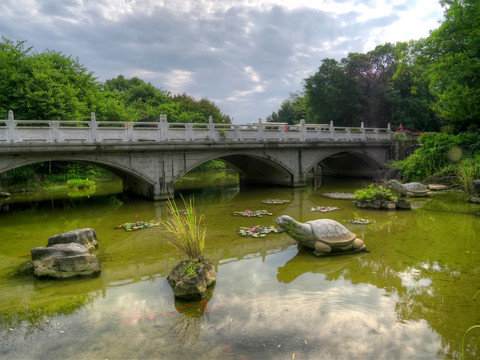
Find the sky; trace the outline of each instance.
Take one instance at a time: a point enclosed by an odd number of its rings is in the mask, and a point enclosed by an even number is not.
[[[430,31],[438,27],[443,18],[443,9],[437,0],[180,0],[1,0],[0,5],[0,34],[13,41],[26,41],[26,46],[40,53],[48,48],[76,58],[101,81],[123,75],[127,78],[137,77],[173,94],[185,93],[198,99],[205,97],[212,101],[236,123],[250,123],[265,118],[280,107],[282,102],[293,93],[303,90],[303,80],[316,72],[325,58],[341,59],[352,52],[368,52],[378,45],[427,37]]]

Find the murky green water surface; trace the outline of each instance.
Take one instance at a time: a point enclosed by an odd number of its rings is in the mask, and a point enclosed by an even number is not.
[[[352,191],[362,185],[351,183],[330,183],[316,190],[260,187],[241,190],[222,179],[224,187],[194,192],[197,211],[205,216],[207,239],[205,254],[216,265],[217,283],[206,303],[176,303],[166,278],[170,270],[183,257],[166,240],[161,227],[129,232],[113,226],[138,219],[149,220],[167,216],[164,204],[126,198],[120,195],[40,202],[31,202],[29,206],[11,205],[9,211],[0,213],[0,359],[343,359],[461,359],[461,342],[466,329],[480,322],[480,294],[473,298],[480,287],[480,207],[465,204],[454,194],[436,195],[432,200],[419,200],[412,211],[389,212],[357,209],[347,200],[331,200],[320,195],[325,192]],[[50,236],[82,227],[93,227],[97,233],[99,248],[96,253],[104,266],[99,278],[76,279],[59,281],[35,279],[28,270],[29,256],[31,247],[45,246]],[[273,225],[276,216],[287,214],[302,222],[319,218],[329,218],[339,221],[364,240],[370,252],[318,259],[298,248],[295,242],[286,234],[270,234],[263,239],[238,236],[237,228],[258,225]],[[473,331],[466,336],[465,359],[479,358],[478,334]],[[259,218],[233,217],[234,211],[266,209],[275,215]],[[311,207],[335,205],[339,210],[326,213],[310,212]],[[287,205],[266,205],[260,201],[268,198],[292,200]],[[357,218],[371,219],[371,225],[352,225],[349,221]],[[208,174],[195,174],[190,181],[204,181]]]

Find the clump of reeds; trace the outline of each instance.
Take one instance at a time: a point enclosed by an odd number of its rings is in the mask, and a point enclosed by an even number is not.
[[[181,198],[185,207],[185,210],[180,211],[174,200],[167,200],[167,207],[170,213],[170,217],[166,220],[161,220],[168,233],[169,243],[181,250],[191,259],[197,259],[202,253],[205,245],[206,229],[200,225],[204,218],[203,215],[197,216],[194,206],[194,201],[191,197],[188,202],[182,196]]]
[[[474,163],[470,161],[464,161],[458,165],[457,175],[467,195],[475,195],[476,192],[473,181],[475,177],[476,173],[476,167]]]

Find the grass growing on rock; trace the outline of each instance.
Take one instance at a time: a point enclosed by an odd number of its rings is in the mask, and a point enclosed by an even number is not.
[[[170,213],[170,217],[166,220],[161,220],[167,231],[169,243],[181,250],[191,259],[197,259],[202,253],[205,245],[206,229],[200,225],[204,218],[203,215],[197,216],[194,206],[194,201],[191,197],[188,202],[182,196],[181,198],[185,207],[185,211],[180,211],[176,203],[172,199],[167,200],[167,207]]]

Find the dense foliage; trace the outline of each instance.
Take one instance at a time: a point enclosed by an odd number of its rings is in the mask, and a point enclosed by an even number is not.
[[[91,112],[95,112],[98,121],[154,121],[162,114],[166,114],[169,122],[207,122],[210,115],[216,123],[230,123],[232,119],[222,113],[214,103],[205,98],[197,100],[185,94],[174,95],[138,78],[127,79],[122,75],[101,83],[94,76],[93,72],[87,70],[78,60],[55,51],[36,52],[25,46],[25,41],[13,41],[3,37],[0,43],[0,112],[1,118],[6,118],[8,110],[13,110],[16,119],[51,120],[89,120]]]
[[[377,200],[386,201],[396,201],[397,197],[393,194],[391,190],[383,186],[375,186],[374,184],[370,184],[370,185],[364,188],[365,189],[356,190],[354,194],[354,199],[361,201],[373,201]]]
[[[426,133],[419,137],[419,142],[423,145],[406,159],[395,163],[393,166],[401,171],[404,181],[419,181],[429,176],[456,176],[459,168],[471,163],[473,167],[472,171],[476,176],[480,176],[480,133],[461,133],[457,135],[452,135],[441,133]]]
[[[339,61],[328,58],[324,59],[317,72],[305,79],[303,92],[292,95],[282,103],[281,108],[267,117],[267,121],[280,121],[297,124],[302,118],[308,123],[318,123],[327,124],[331,121],[340,126],[359,126],[362,121],[366,127],[386,127],[388,123],[395,127],[401,124],[407,129],[417,131],[437,131],[443,128],[457,133],[463,131],[477,132],[480,124],[480,2],[476,0],[444,0],[440,2],[445,8],[444,22],[428,38],[395,44],[385,43],[366,53],[352,53]]]

